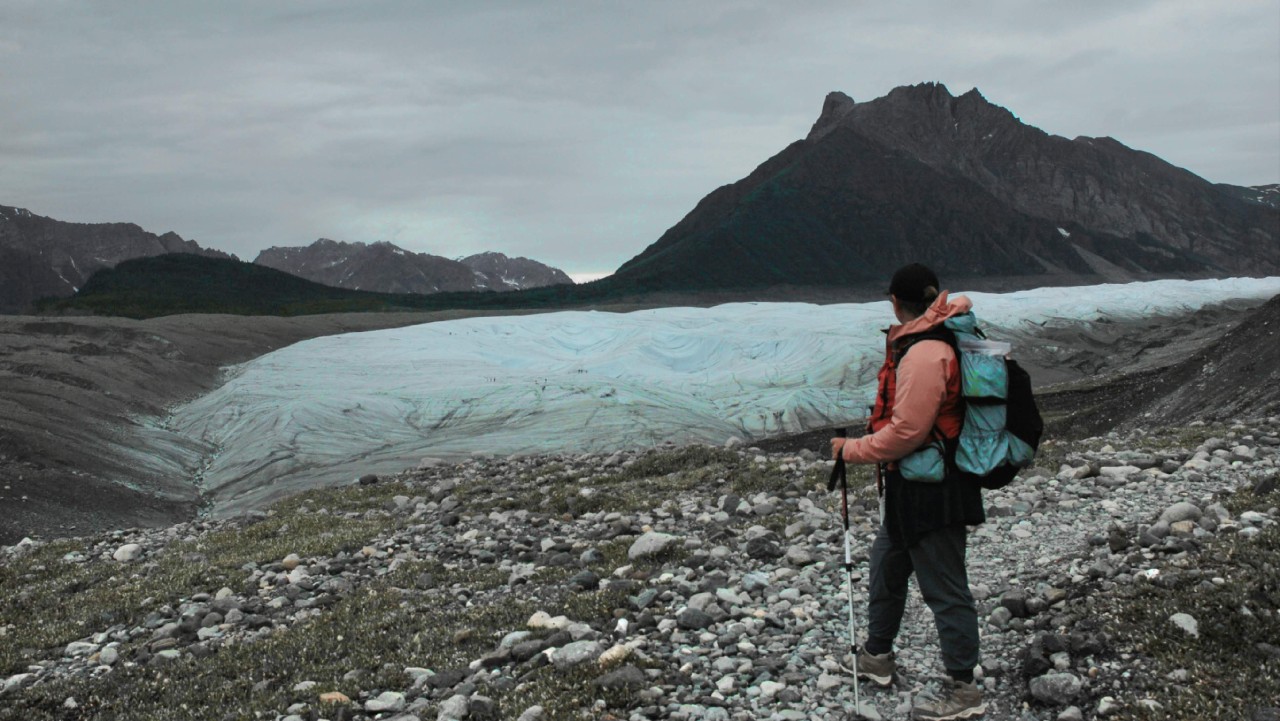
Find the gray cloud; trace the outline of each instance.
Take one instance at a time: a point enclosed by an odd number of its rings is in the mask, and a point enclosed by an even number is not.
[[[322,236],[358,241],[390,240],[412,249],[452,256],[490,249],[533,257],[579,273],[612,269],[653,241],[711,189],[735,180],[809,130],[826,92],[838,89],[864,101],[902,84],[938,79],[958,93],[975,86],[1029,123],[1060,135],[1109,135],[1220,183],[1280,182],[1280,7],[1269,0],[1033,3],[998,0],[975,7],[943,2],[684,3],[222,2],[89,3],[0,0],[0,201],[71,221],[133,221],[155,232],[170,230],[249,258],[268,245],[302,245]]]

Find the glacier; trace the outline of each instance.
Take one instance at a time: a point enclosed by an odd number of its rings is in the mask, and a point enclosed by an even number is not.
[[[447,460],[482,454],[502,456],[559,452],[603,452],[675,442],[723,443],[732,436],[747,440],[854,422],[864,417],[884,350],[881,330],[893,319],[888,301],[855,304],[737,303],[707,308],[676,307],[621,313],[578,311],[455,320],[394,329],[322,337],[294,344],[227,370],[227,379],[218,389],[173,410],[171,426],[211,450],[198,480],[215,516],[230,515],[304,488],[345,483],[362,474],[396,472],[427,457]],[[1280,292],[1280,277],[1194,281],[1172,280],[1080,287],[1045,288],[1000,294],[967,293],[982,324],[993,337],[1025,341],[1044,325],[1131,319],[1188,312],[1223,301],[1266,299]]]

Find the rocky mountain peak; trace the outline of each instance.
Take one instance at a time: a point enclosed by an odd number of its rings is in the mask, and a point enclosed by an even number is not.
[[[806,139],[816,141],[838,127],[846,127],[890,145],[919,152],[913,145],[932,144],[977,135],[981,136],[1015,127],[1027,129],[1010,111],[987,100],[978,89],[974,88],[956,97],[942,83],[922,83],[896,88],[883,97],[861,103],[854,102],[848,95],[838,92],[829,93],[824,102],[821,114]]]
[[[484,253],[458,260],[406,250],[388,241],[350,242],[321,238],[308,247],[273,247],[260,253],[254,262],[316,282],[338,287],[382,292],[422,294],[484,290],[505,291],[572,282],[562,271],[525,258],[510,258],[500,253]]]
[[[808,138],[820,137],[838,125],[842,118],[856,106],[856,102],[848,95],[839,91],[831,91],[825,98],[820,115],[810,130]]]
[[[487,278],[490,288],[496,290],[521,289],[554,285],[573,284],[572,279],[561,270],[525,257],[509,257],[502,252],[485,252],[462,258],[460,262]]]
[[[1030,126],[974,88],[957,97],[939,82],[896,88],[882,97],[859,103],[840,91],[829,93],[808,136],[783,149],[739,182],[716,189],[645,251],[620,267],[615,277],[653,288],[681,288],[849,284],[872,281],[911,259],[935,264],[953,277],[1103,279],[1113,282],[1178,274],[1272,273],[1280,266],[1280,225],[1269,193],[1255,189],[1213,185],[1187,171],[1110,138],[1065,139]],[[837,282],[826,269],[840,262],[846,271]]]

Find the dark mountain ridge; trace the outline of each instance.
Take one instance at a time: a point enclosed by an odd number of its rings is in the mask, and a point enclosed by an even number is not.
[[[37,307],[42,313],[88,313],[141,319],[184,313],[216,313],[291,316],[332,313],[399,311],[403,310],[556,308],[571,304],[612,299],[608,289],[599,284],[550,286],[506,293],[491,292],[385,293],[344,288],[314,282],[273,268],[236,259],[213,258],[188,254],[168,254],[129,260],[95,274],[74,298],[42,300]]]
[[[1280,271],[1280,211],[1241,195],[1252,190],[1217,185],[1109,138],[1066,140],[1021,123],[1010,111],[987,102],[976,90],[954,98],[943,85],[925,84],[897,89],[882,98],[859,104],[841,93],[829,94],[809,136],[788,146],[741,181],[715,190],[655,243],[621,267],[615,277],[652,289],[685,289],[780,284],[853,285],[882,279],[901,263],[916,260],[934,265],[946,277],[1053,276],[1083,283],[1189,275],[1255,274]]]
[[[261,252],[253,262],[329,286],[386,293],[407,293],[426,294],[444,292],[490,291],[510,291],[573,282],[564,272],[525,258],[510,258],[500,253],[484,253],[457,260],[429,254],[412,252],[387,242],[351,243],[322,238],[306,247],[272,247]]]
[[[185,240],[173,232],[155,235],[131,223],[72,223],[37,215],[20,208],[0,206],[0,314],[25,311],[38,298],[71,296],[83,287],[93,273],[128,259],[172,253],[184,253],[222,258],[233,257],[220,251],[202,248],[196,241]]]
[[[859,104],[841,93],[830,94],[809,138],[826,134],[835,127],[848,126],[889,147],[901,149],[933,168],[973,180],[995,197],[1025,213],[1057,222],[1074,222],[1094,230],[1123,237],[1148,234],[1177,247],[1222,261],[1229,268],[1240,243],[1249,239],[1277,241],[1275,234],[1263,235],[1268,218],[1274,228],[1274,215],[1254,204],[1239,204],[1234,194],[1213,192],[1214,185],[1149,153],[1131,149],[1111,137],[1064,139],[1020,122],[1010,111],[987,101],[976,88],[954,98],[941,83],[897,88],[881,99]]]

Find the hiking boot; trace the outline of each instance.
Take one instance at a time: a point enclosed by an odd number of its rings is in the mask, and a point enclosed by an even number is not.
[[[982,694],[975,683],[965,683],[948,678],[946,691],[938,698],[925,701],[915,706],[912,711],[912,718],[918,721],[950,721],[956,719],[973,719],[985,714],[986,706],[982,699]]]
[[[877,655],[871,654],[859,648],[857,659],[857,676],[871,681],[882,688],[886,688],[892,685],[894,676],[897,670],[895,658],[892,651]]]

